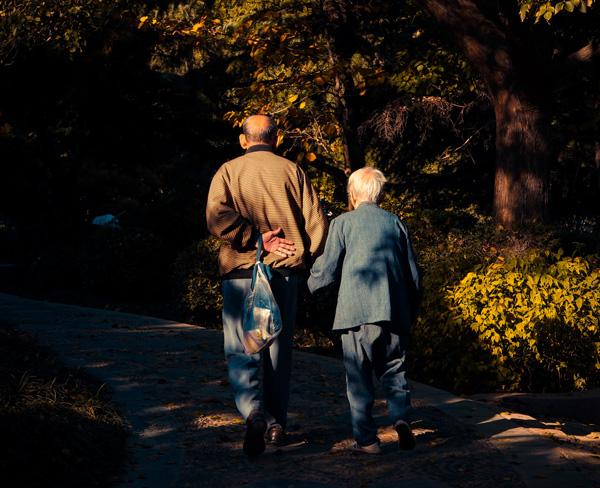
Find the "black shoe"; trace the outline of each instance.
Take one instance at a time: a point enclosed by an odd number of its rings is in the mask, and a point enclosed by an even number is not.
[[[414,435],[408,423],[404,421],[398,421],[394,426],[396,431],[398,435],[398,445],[401,450],[411,450],[415,448],[416,443]]]
[[[246,430],[243,448],[245,454],[250,457],[254,457],[259,455],[265,451],[265,443],[264,436],[267,425],[262,415],[257,413],[258,414],[251,414],[246,421]]]
[[[266,435],[266,441],[270,444],[272,444],[276,446],[280,446],[284,444],[285,440],[285,433],[282,426],[279,424],[273,424],[268,428]]]

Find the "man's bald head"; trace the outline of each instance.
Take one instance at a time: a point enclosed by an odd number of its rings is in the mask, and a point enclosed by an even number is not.
[[[265,144],[274,145],[277,135],[277,128],[272,118],[266,115],[253,115],[246,118],[242,126],[243,131],[243,135],[248,146],[256,144]]]

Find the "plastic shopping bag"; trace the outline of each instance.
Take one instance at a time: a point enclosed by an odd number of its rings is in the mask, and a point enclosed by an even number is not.
[[[243,320],[243,343],[246,354],[256,354],[270,345],[280,332],[282,328],[282,321],[279,307],[272,292],[269,280],[270,270],[265,264],[257,260],[253,273],[252,287],[245,300]],[[259,252],[263,244],[259,240]],[[257,257],[261,256],[258,252]]]

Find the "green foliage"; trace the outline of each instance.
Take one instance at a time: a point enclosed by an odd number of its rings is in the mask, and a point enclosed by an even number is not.
[[[433,265],[427,269],[426,285],[438,287],[427,291],[423,311],[415,330],[417,364],[425,378],[438,381],[459,391],[510,390],[530,391],[551,390],[566,391],[594,386],[600,381],[600,333],[598,327],[598,304],[600,300],[600,273],[597,256],[565,257],[560,253],[538,250],[507,258],[497,255],[486,259],[490,264],[476,266],[462,278],[441,288],[435,282],[435,275],[441,272],[447,277],[452,275],[452,266]],[[450,252],[442,262],[456,263],[456,252]]]
[[[347,168],[350,159],[361,161],[371,148],[381,146],[382,140],[373,134],[385,134],[387,145],[403,134],[404,121],[389,117],[390,101],[402,106],[402,114],[413,113],[423,127],[430,124],[432,117],[447,117],[449,110],[436,110],[440,103],[431,103],[433,94],[449,107],[450,100],[479,91],[478,83],[472,77],[464,60],[434,39],[426,17],[411,1],[400,7],[392,2],[359,2],[350,8],[340,3],[309,0],[272,0],[266,1],[239,0],[216,3],[211,9],[190,5],[148,11],[139,21],[139,29],[158,33],[171,47],[162,50],[163,66],[172,65],[178,74],[183,61],[173,59],[181,56],[188,69],[207,67],[217,59],[231,79],[221,99],[224,119],[238,128],[247,115],[258,112],[274,114],[281,130],[279,141],[285,154],[298,162],[336,168]],[[171,63],[165,58],[165,53],[170,53]]]
[[[564,257],[561,252],[556,253],[531,251],[522,257],[499,258],[491,264],[469,273],[459,283],[448,290],[447,297],[449,309],[448,324],[459,328],[465,327],[475,332],[483,349],[489,353],[500,384],[505,389],[542,388],[570,390],[595,385],[600,377],[600,331],[598,323],[598,308],[600,304],[600,271],[597,257]]]
[[[550,251],[563,244],[581,254],[587,251],[572,241],[584,242],[583,234],[562,234],[546,229],[531,229],[531,234],[521,235],[500,230],[495,227],[491,218],[471,207],[424,209],[418,198],[406,192],[398,196],[388,194],[381,206],[402,216],[409,226],[423,272],[424,296],[420,315],[413,329],[410,360],[413,378],[461,392],[494,391],[499,389],[528,391],[557,390],[566,391],[598,384],[598,329],[592,330],[588,326],[598,322],[598,260],[593,255],[586,258],[567,258]],[[519,322],[527,321],[530,335],[521,339],[519,350],[516,343],[506,341]],[[542,301],[527,286],[527,275],[545,276],[539,291]],[[511,273],[521,273],[524,283],[508,285]],[[523,301],[517,310],[512,302],[520,292]],[[555,293],[562,298],[560,304],[551,303]],[[500,335],[502,343],[496,343],[491,330]],[[501,326],[500,314],[510,318]],[[516,256],[506,260],[501,256]],[[596,249],[593,244],[587,249]],[[555,318],[548,319],[546,313]]]
[[[222,299],[217,261],[219,242],[215,237],[209,237],[188,247],[177,258],[173,268],[173,282],[175,290],[175,299],[186,320],[198,321],[202,323],[210,322],[216,325],[220,324],[220,314],[222,307]]]
[[[413,328],[410,359],[413,377],[425,382],[460,392],[493,390],[495,386],[489,379],[488,367],[490,359],[478,345],[475,336],[471,331],[449,326],[444,316],[449,312],[444,290],[456,283],[472,269],[498,250],[491,244],[502,239],[488,219],[478,224],[464,222],[464,215],[451,212],[435,212],[414,210],[402,212],[411,232],[423,275],[424,294],[420,314]]]
[[[41,2],[37,0],[2,0],[0,4],[0,65],[12,62],[20,50],[28,50],[43,44],[58,50],[64,50],[72,54],[81,53],[87,45],[89,36],[106,25],[113,15],[122,11],[128,2],[124,0],[48,0]]]

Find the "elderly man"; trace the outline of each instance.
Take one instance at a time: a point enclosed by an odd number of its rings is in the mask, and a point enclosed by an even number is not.
[[[412,449],[416,443],[405,417],[410,406],[410,395],[405,376],[405,355],[409,330],[416,314],[420,289],[420,277],[407,228],[398,216],[381,209],[378,205],[382,197],[385,176],[378,170],[366,166],[351,174],[348,183],[348,192],[353,210],[334,219],[331,224],[324,252],[315,262],[308,283],[311,292],[341,279],[333,329],[341,332],[348,395],[355,443],[352,450],[375,455],[381,451],[376,426],[371,414],[374,398],[372,375],[373,371],[382,384],[387,400],[389,416],[397,432],[400,449]]]
[[[222,165],[214,176],[209,191],[206,213],[208,230],[222,241],[219,254],[219,266],[222,277],[224,345],[228,366],[229,377],[238,410],[246,420],[245,454],[255,456],[265,451],[265,435],[267,440],[276,444],[282,441],[287,418],[293,333],[296,311],[297,295],[303,272],[323,249],[328,225],[316,193],[306,175],[295,163],[273,154],[278,129],[270,117],[261,114],[246,118],[240,138],[241,147],[247,151],[244,155]],[[258,370],[261,356],[245,354],[243,346],[242,314],[244,299],[250,288],[253,266],[256,259],[256,243],[261,232],[266,253],[263,261],[273,268],[271,287],[280,308],[283,324],[282,332],[263,355],[263,395],[260,390]]]

